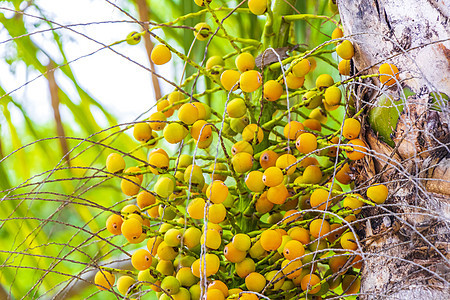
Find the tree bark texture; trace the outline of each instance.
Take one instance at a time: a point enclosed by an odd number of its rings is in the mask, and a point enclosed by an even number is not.
[[[357,111],[362,108],[363,136],[368,144],[369,152],[364,161],[353,165],[357,170],[356,182],[365,187],[376,182],[385,182],[389,189],[389,197],[384,205],[368,209],[363,212],[364,223],[359,232],[363,243],[365,264],[362,271],[361,299],[450,299],[449,283],[450,277],[449,253],[450,197],[450,138],[449,129],[450,113],[448,101],[445,95],[450,95],[450,0],[337,0],[345,36],[353,42],[355,49],[353,60],[354,74],[370,74],[377,73],[379,65],[386,62],[394,64],[399,68],[399,81],[392,87],[383,86],[376,78],[354,84],[349,89],[355,98]],[[392,105],[401,104],[389,135],[391,143],[381,139],[376,126],[368,122],[371,111],[379,107],[386,97],[393,99]],[[374,122],[385,123],[389,116],[381,114]]]

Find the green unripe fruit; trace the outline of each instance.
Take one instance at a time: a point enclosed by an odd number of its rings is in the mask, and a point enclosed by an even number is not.
[[[127,35],[126,42],[130,45],[135,45],[139,43],[141,39],[141,35],[138,32],[134,31],[132,32],[131,32]]]
[[[161,283],[161,287],[166,293],[170,295],[177,294],[179,291],[181,286],[180,283],[176,277],[172,276],[168,276],[164,278]]]
[[[190,268],[192,264],[196,259],[195,257],[191,256],[181,256],[179,260],[179,262],[178,266],[181,267],[188,267]]]
[[[200,300],[201,294],[201,288],[199,284],[195,284],[189,288],[189,290],[191,297],[192,300]]]
[[[199,187],[203,187],[205,181],[201,167],[197,165],[189,165],[186,169],[184,173],[184,179],[185,183],[190,183],[194,185],[198,185]]]
[[[185,168],[192,164],[193,159],[191,155],[185,154],[181,154],[179,158],[178,165],[178,167],[183,168]]]
[[[325,112],[319,107],[317,107],[310,112],[309,117],[310,119],[314,119],[318,121],[320,122],[318,123],[324,124],[327,122],[328,118],[326,112]],[[306,125],[306,121],[307,121],[306,119],[303,123],[305,127],[309,127],[307,126]]]
[[[138,274],[138,281],[144,282],[142,283],[145,285],[150,286],[157,281],[157,278],[153,276],[150,272],[150,269],[146,269],[148,270],[140,271]]]
[[[165,233],[164,238],[164,243],[165,241],[167,245],[173,247],[177,247],[180,245],[182,237],[182,234],[180,230],[179,229],[171,228]]]
[[[168,197],[173,193],[175,186],[175,179],[172,175],[166,174],[162,174],[158,179],[154,186],[154,192],[159,196],[163,198],[167,198]],[[165,175],[170,175],[168,176],[163,176]]]
[[[161,259],[158,263],[156,267],[156,270],[164,275],[168,276],[172,275],[174,271],[174,267],[172,261],[167,260],[163,260]]]
[[[211,178],[213,181],[218,180],[224,181],[227,179],[227,175],[223,174],[219,174],[215,171],[228,171],[228,168],[226,164],[222,163],[218,163],[214,164],[211,164],[209,168],[210,172],[214,170],[214,174],[211,173]]]
[[[276,271],[278,270],[274,270],[267,273],[266,272],[265,278],[268,282],[272,282],[269,286],[269,290],[271,290],[275,291],[280,290],[285,280],[284,274],[281,272]]]
[[[320,251],[328,248],[328,243],[326,240],[322,239],[316,239],[314,242],[308,245],[309,250],[313,252],[318,251]],[[320,253],[316,256],[319,257],[323,254]]]
[[[251,246],[251,242],[250,238],[247,234],[241,233],[239,233],[234,236],[232,241],[233,245],[237,250],[242,251],[247,251],[249,250]]]
[[[328,6],[330,10],[333,14],[339,14],[339,12],[338,7],[336,2],[338,1],[336,0],[329,0],[328,5]]]
[[[306,108],[311,109],[313,109],[319,106],[322,102],[322,96],[313,91],[309,91],[303,95],[302,100],[304,101],[308,101],[308,103],[306,106]]]
[[[210,35],[211,27],[206,23],[199,23],[194,26],[194,34],[195,38],[201,41],[202,41],[206,40],[209,36]]]
[[[191,296],[189,290],[188,290],[185,288],[181,287],[178,293],[173,295],[172,296],[173,300],[191,300]]]
[[[228,103],[226,107],[226,110],[230,118],[239,118],[243,117],[246,113],[247,112],[247,108],[245,102],[242,98],[235,98]]]
[[[171,207],[163,206],[165,205],[160,205],[159,208],[159,215],[162,216],[163,220],[172,220],[176,217],[176,213],[175,208]]]
[[[190,287],[195,284],[199,281],[199,279],[193,275],[190,267],[183,267],[179,269],[176,275],[176,277],[179,281],[181,285],[186,287]]]
[[[223,58],[219,56],[213,56],[209,58],[206,63],[205,68],[209,70],[215,66],[224,66],[225,64]]]
[[[240,118],[232,118],[230,122],[230,127],[234,132],[238,133],[242,133],[244,129],[249,123],[249,118],[246,116],[244,116]]]

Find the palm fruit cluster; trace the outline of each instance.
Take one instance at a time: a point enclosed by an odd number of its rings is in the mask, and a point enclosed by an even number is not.
[[[245,51],[226,57],[210,56],[201,72],[228,95],[223,111],[212,109],[197,96],[192,97],[180,88],[158,100],[155,111],[144,120],[135,124],[130,130],[137,141],[149,149],[148,160],[127,167],[123,155],[111,153],[106,162],[106,172],[117,177],[126,200],[120,212],[109,215],[105,227],[111,235],[123,235],[127,244],[137,244],[138,248],[129,253],[133,271],[124,271],[106,267],[99,268],[94,282],[100,290],[113,290],[124,296],[137,298],[147,292],[155,292],[159,299],[260,299],[264,296],[273,299],[321,299],[358,293],[360,288],[359,271],[363,263],[363,253],[357,232],[358,216],[365,205],[380,205],[388,198],[388,188],[382,184],[375,184],[359,193],[354,192],[352,163],[364,158],[369,151],[361,136],[361,124],[357,117],[350,116],[351,97],[345,93],[346,77],[339,81],[325,73],[311,78],[316,85],[309,88],[304,87],[305,77],[311,74],[317,64],[312,51],[309,56],[298,55],[276,72],[256,68],[255,55],[262,52]],[[338,69],[341,76],[350,76],[350,61],[355,53],[352,42],[342,39],[342,31],[338,26],[332,36],[339,58]],[[393,64],[380,66],[380,81],[387,86],[392,85],[398,72]],[[156,65],[166,63],[171,59],[171,52],[165,45],[155,47],[152,58]],[[211,27],[203,23],[195,27],[194,35],[201,41],[210,37]],[[250,1],[248,5],[252,14],[264,14],[267,9],[267,1]],[[333,112],[347,107],[335,130],[326,125]],[[196,1],[196,5],[205,6],[212,1]],[[167,145],[178,145],[177,151]],[[165,148],[156,148],[159,142]]]

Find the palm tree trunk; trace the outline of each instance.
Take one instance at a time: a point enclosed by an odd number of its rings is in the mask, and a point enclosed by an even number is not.
[[[357,177],[357,183],[366,185],[375,182],[386,182],[390,191],[388,201],[383,205],[365,211],[362,237],[365,249],[365,264],[362,272],[361,299],[450,299],[449,281],[450,277],[449,251],[450,223],[450,113],[448,101],[450,90],[450,2],[446,0],[439,1],[427,0],[338,0],[338,5],[345,34],[355,45],[354,73],[377,73],[379,65],[385,62],[395,64],[399,70],[399,82],[390,88],[383,87],[377,79],[361,83],[354,88],[357,110],[363,109],[364,135],[370,149],[365,161],[354,166],[361,175]]]

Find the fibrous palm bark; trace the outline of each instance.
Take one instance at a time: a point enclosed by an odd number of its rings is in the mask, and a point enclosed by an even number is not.
[[[376,182],[386,182],[391,193],[385,205],[365,211],[364,227],[361,233],[365,248],[365,265],[362,271],[362,299],[446,299],[450,297],[449,283],[450,167],[450,113],[448,101],[450,90],[450,2],[446,0],[339,0],[338,5],[345,34],[355,45],[354,72],[376,73],[379,65],[386,62],[395,64],[399,70],[399,82],[391,88],[383,87],[377,79],[356,84],[353,91],[358,109],[363,109],[365,124],[364,136],[371,150],[364,163],[354,166],[362,171],[357,179],[358,183],[367,185]]]

